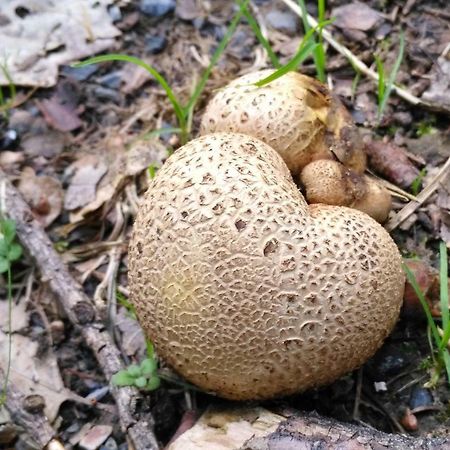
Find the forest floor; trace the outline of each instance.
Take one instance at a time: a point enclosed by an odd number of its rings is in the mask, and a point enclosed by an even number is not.
[[[139,198],[150,181],[148,166],[157,169],[179,145],[179,136],[169,129],[177,126],[173,109],[162,88],[141,68],[130,63],[109,62],[76,69],[64,64],[53,82],[50,73],[20,74],[28,87],[17,86],[14,102],[0,118],[0,166],[21,193],[73,275],[96,305],[114,305],[109,327],[126,365],[143,359],[147,350],[140,327],[124,305],[127,297],[127,245]],[[346,58],[327,45],[327,81],[349,110],[356,124],[364,133],[405,155],[416,171],[413,178],[402,170],[372,170],[398,187],[415,195],[432,183],[450,156],[450,93],[450,17],[446,0],[369,1],[346,8],[343,0],[327,1],[327,16],[337,18],[327,29],[335,38],[376,71],[374,55],[379,55],[389,73],[398,55],[401,29],[405,34],[405,54],[396,80],[407,92],[443,108],[415,105],[392,93],[380,124],[377,119],[377,83],[363,75],[355,82],[356,72]],[[39,392],[45,399],[47,415],[66,448],[76,448],[88,430],[97,424],[107,425],[102,449],[128,449],[126,435],[121,431],[108,384],[93,353],[58,305],[47,283],[39,277],[40,269],[26,253],[13,266],[13,369],[29,376],[28,382],[12,376],[13,383]],[[412,436],[448,436],[450,424],[450,389],[444,373],[432,389],[423,385],[430,380],[431,363],[426,321],[422,312],[406,307],[399,323],[380,351],[361,369],[324,388],[278,401],[264,402],[264,407],[275,410],[281,406],[316,412],[343,421],[364,424],[386,432],[408,433]],[[111,25],[97,24],[110,32],[112,44],[98,51],[138,56],[162,73],[179,99],[186,103],[237,9],[232,1],[161,1],[111,1],[108,9]],[[393,225],[391,234],[405,257],[417,257],[428,266],[439,268],[439,241],[450,242],[450,177],[442,178],[425,201],[419,202],[409,215]],[[193,115],[192,136],[196,135],[203,109],[212,92],[240,74],[270,66],[270,62],[247,22],[242,20],[228,46],[212,72]],[[227,403],[207,395],[164,380],[160,388],[145,395],[141,408],[149,408],[154,418],[156,437],[163,446],[171,439],[186,411],[194,407],[198,415],[211,403]],[[282,63],[288,61],[296,51],[304,32],[301,20],[283,1],[254,0],[252,10]],[[0,287],[0,346],[7,349],[8,303],[5,277]],[[6,432],[0,415],[0,448],[27,448],[21,431]],[[396,196],[391,219],[397,216],[410,200]],[[310,58],[298,70],[314,77],[317,71]],[[316,2],[307,2],[308,12],[317,18]],[[169,130],[163,134],[148,134],[162,127]],[[23,8],[22,17],[33,13]]]

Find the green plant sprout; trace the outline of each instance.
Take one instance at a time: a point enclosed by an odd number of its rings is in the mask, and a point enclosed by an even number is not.
[[[8,80],[9,97],[8,101],[6,98],[2,86],[0,86],[0,111],[5,118],[7,116],[7,112],[13,105],[15,101],[16,95],[16,88],[11,76],[7,68],[6,64],[0,64],[0,69],[3,73],[6,79]]]
[[[375,54],[375,60],[377,68],[378,78],[378,104],[377,119],[380,124],[383,115],[398,73],[404,54],[405,42],[403,30],[400,35],[399,53],[398,54],[393,67],[388,77],[385,71],[384,65],[380,58]]]
[[[318,24],[316,27],[310,29],[304,36],[296,53],[290,61],[265,78],[255,83],[256,86],[261,87],[279,78],[289,72],[296,70],[299,65],[309,56],[319,44],[316,43],[313,37],[314,33],[332,22],[331,19]]]
[[[421,169],[417,177],[412,181],[410,188],[411,192],[415,197],[419,193],[423,178],[424,178],[427,172],[426,168],[422,168],[424,169]]]
[[[427,383],[427,387],[434,387],[439,380],[443,368],[445,368],[448,383],[450,384],[450,356],[448,347],[450,336],[450,317],[448,293],[448,269],[447,248],[445,243],[441,242],[439,247],[440,255],[440,308],[442,324],[442,328],[438,327],[434,320],[429,306],[411,270],[404,264],[403,266],[408,280],[415,292],[424,310],[427,320],[430,339],[431,356],[433,363],[431,380]]]
[[[326,64],[326,53],[324,48],[323,41],[322,31],[323,27],[318,29],[318,45],[314,48],[313,53],[313,57],[317,75],[317,78],[322,82],[326,82],[326,74],[325,70]],[[302,20],[305,33],[307,33],[311,28],[308,22],[307,16],[307,12],[304,0],[298,0],[299,5],[302,13]],[[318,0],[318,22],[321,23],[325,22],[325,0]]]
[[[155,177],[156,173],[159,168],[159,166],[153,163],[149,165],[147,169],[150,179],[153,179]]]
[[[0,273],[2,274],[6,273],[7,281],[8,320],[8,358],[4,384],[0,398],[0,407],[4,404],[6,400],[7,387],[10,375],[12,355],[12,274],[11,267],[13,262],[19,260],[23,251],[21,245],[16,242],[16,226],[13,220],[2,218],[0,221]]]
[[[112,382],[115,386],[134,386],[139,389],[147,390],[151,391],[157,389],[160,385],[160,378],[157,373],[157,362],[154,356],[145,358],[139,365],[135,364],[129,365],[127,368],[120,371],[113,375]]]
[[[193,111],[214,67],[231,39],[243,15],[248,11],[247,6],[250,0],[245,0],[239,3],[239,10],[233,18],[224,36],[215,51],[208,66],[200,79],[186,105],[182,105],[174,93],[172,89],[161,73],[160,73],[153,67],[137,57],[120,54],[110,54],[93,57],[72,65],[77,68],[92,64],[103,62],[119,61],[132,63],[143,68],[158,82],[165,92],[172,106],[177,119],[182,145],[188,141],[191,128]],[[160,132],[158,129],[154,132]]]

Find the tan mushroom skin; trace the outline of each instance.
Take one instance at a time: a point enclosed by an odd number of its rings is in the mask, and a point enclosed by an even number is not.
[[[234,80],[218,92],[209,102],[201,121],[201,134],[225,131],[246,133],[261,140],[276,150],[285,161],[294,177],[300,176],[306,191],[306,198],[309,203],[321,203],[351,207],[364,211],[381,223],[385,221],[391,208],[391,196],[385,188],[363,175],[366,165],[366,158],[361,137],[349,114],[340,101],[331,94],[325,85],[310,77],[292,71],[262,87],[256,87],[254,83],[270,75],[273,70],[264,70],[245,75]]]
[[[308,206],[293,181],[287,166],[275,151],[261,141],[243,134],[218,133],[196,139],[176,151],[158,172],[144,198],[135,223],[129,252],[129,277],[132,300],[140,322],[162,358],[189,381],[206,390],[231,399],[261,399],[290,394],[330,382],[363,364],[380,346],[395,324],[402,301],[404,278],[398,249],[386,231],[366,214],[344,207],[317,205]]]

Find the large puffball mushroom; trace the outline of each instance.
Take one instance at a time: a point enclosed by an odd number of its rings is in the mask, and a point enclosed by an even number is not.
[[[216,132],[239,132],[258,138],[276,150],[283,158],[294,177],[310,162],[319,159],[333,159],[337,157],[340,162],[357,173],[362,173],[366,167],[366,156],[363,149],[363,142],[349,114],[339,100],[331,94],[326,86],[313,78],[294,72],[290,72],[259,88],[254,84],[270,75],[274,70],[267,69],[255,72],[239,77],[217,92],[209,102],[201,121],[200,134],[206,134]]]
[[[328,383],[363,364],[380,346],[395,324],[401,306],[405,281],[399,251],[387,232],[366,214],[349,208],[323,205],[308,205],[294,183],[288,168],[277,153],[263,142],[244,134],[216,133],[195,139],[176,151],[157,173],[144,197],[135,222],[129,252],[130,297],[140,322],[148,337],[154,342],[157,352],[169,365],[193,384],[226,398],[240,400],[268,398],[285,395]]]
[[[310,203],[324,203],[330,205],[346,206],[357,209],[366,213],[376,220],[381,223],[385,222],[391,209],[391,196],[387,190],[372,179],[367,176],[358,174],[346,168],[337,161],[329,160],[318,160],[310,163],[301,172],[300,180],[304,186],[306,199]]]

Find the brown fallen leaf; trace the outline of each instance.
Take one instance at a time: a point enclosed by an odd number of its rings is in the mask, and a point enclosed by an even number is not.
[[[382,18],[379,12],[371,8],[367,4],[356,1],[349,4],[332,9],[331,17],[335,17],[334,25],[342,29],[349,29],[367,31],[373,28]]]
[[[413,165],[407,156],[406,151],[402,148],[390,142],[386,143],[369,139],[365,139],[365,150],[368,156],[369,164],[376,172],[398,186],[404,189],[409,189],[414,181],[419,175],[419,171],[417,167]]]
[[[61,183],[58,179],[50,176],[37,176],[32,168],[26,166],[22,172],[18,185],[18,189],[21,193],[26,201],[30,206],[34,215],[43,227],[47,227],[60,215],[62,208],[64,194]]]
[[[69,170],[75,171],[66,193],[64,205],[65,209],[70,211],[84,206],[93,201],[96,197],[96,186],[108,170],[107,166],[94,155],[88,155],[83,157],[70,166]]]

